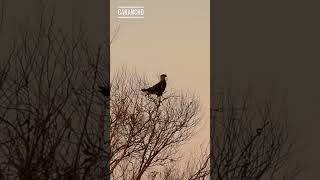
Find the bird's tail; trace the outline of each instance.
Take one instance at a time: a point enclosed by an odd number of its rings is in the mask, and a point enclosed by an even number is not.
[[[146,89],[141,89],[142,92],[146,92],[148,90]]]

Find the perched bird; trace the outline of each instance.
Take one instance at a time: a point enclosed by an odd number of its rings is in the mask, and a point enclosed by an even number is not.
[[[160,76],[160,82],[159,82],[153,86],[146,89],[142,89],[141,88],[142,92],[147,92],[147,94],[156,94],[158,97],[162,95],[166,87],[166,79],[167,75],[163,74],[161,75]]]
[[[108,86],[99,86],[99,92],[104,96],[109,97],[110,95],[110,87]]]

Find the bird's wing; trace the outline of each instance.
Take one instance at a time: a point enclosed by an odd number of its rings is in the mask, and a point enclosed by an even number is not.
[[[159,82],[153,86],[151,87],[150,88],[151,91],[161,91],[164,87],[165,89],[165,85],[164,82],[161,81]]]

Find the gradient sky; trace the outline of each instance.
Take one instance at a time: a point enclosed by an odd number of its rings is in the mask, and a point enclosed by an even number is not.
[[[145,7],[145,17],[143,20],[135,21],[118,22],[114,10],[111,16],[111,36],[118,25],[120,25],[120,29],[114,41],[111,46],[111,73],[125,65],[128,67],[132,67],[142,74],[149,76],[154,82],[158,82],[158,74],[163,73],[168,74],[168,84],[167,88],[180,90],[181,89],[197,93],[200,97],[203,108],[204,115],[201,126],[201,131],[186,148],[191,152],[194,147],[198,148],[201,142],[209,142],[209,132],[210,80],[210,13],[209,0],[200,0],[196,1],[192,0],[164,0],[160,1],[152,0],[136,2],[136,5],[141,5]],[[111,7],[116,8],[119,3],[122,5],[132,5],[119,1],[112,1]]]

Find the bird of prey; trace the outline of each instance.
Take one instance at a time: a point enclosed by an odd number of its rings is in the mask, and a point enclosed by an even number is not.
[[[160,82],[159,82],[153,86],[146,89],[141,89],[142,92],[146,92],[148,94],[154,94],[158,96],[159,97],[160,95],[161,97],[166,87],[166,79],[167,75],[163,74],[161,75],[160,76]]]

